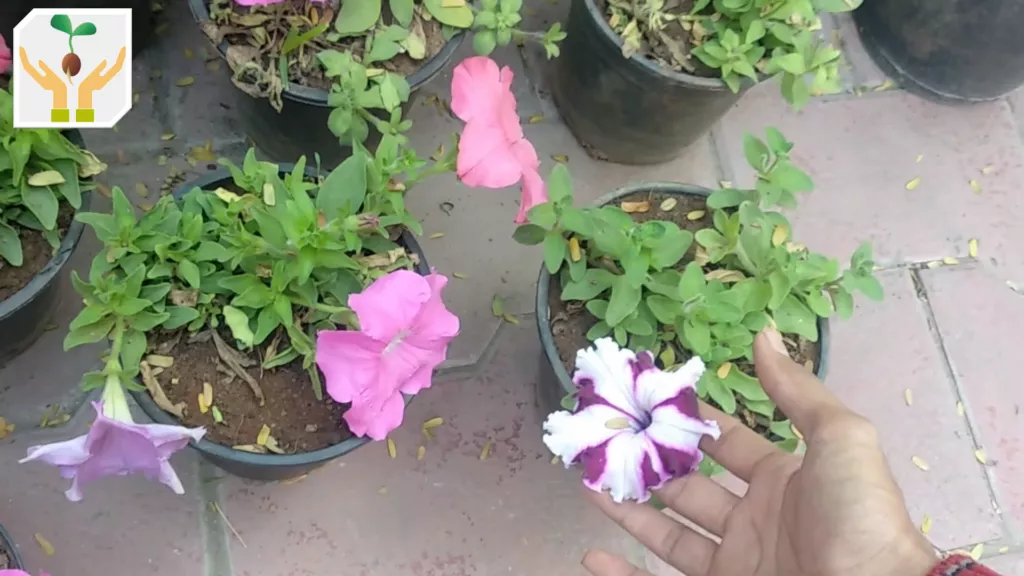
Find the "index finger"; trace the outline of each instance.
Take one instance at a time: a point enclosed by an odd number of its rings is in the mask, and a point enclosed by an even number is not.
[[[785,454],[769,441],[755,432],[733,417],[701,401],[700,406],[701,417],[705,419],[715,421],[721,431],[720,437],[716,440],[708,436],[702,437],[699,448],[730,472],[742,480],[749,483],[757,464],[769,456]]]

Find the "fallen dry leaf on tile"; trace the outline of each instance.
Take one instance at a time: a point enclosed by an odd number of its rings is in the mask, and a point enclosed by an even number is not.
[[[918,154],[916,157],[915,162],[920,163],[923,159],[923,154]]]
[[[46,556],[55,556],[55,548],[41,533],[37,532],[34,535],[34,537],[40,547]]]
[[[990,164],[988,164],[980,169],[980,171],[983,175],[987,175],[992,173],[994,170],[994,166]]]
[[[515,325],[520,325],[520,320],[513,315],[508,313],[506,313],[501,316],[505,322]]]
[[[913,464],[923,471],[929,471],[930,467],[925,460],[918,456],[913,456],[911,460],[912,460]]]
[[[960,402],[958,401],[956,406],[957,410],[958,416],[964,416],[965,412],[965,410],[964,405]]]
[[[176,82],[176,86],[181,87],[186,87],[194,84],[195,80],[194,76],[186,76],[179,78]]]
[[[426,447],[424,445],[420,445],[418,448],[417,453],[417,460],[422,460],[425,456],[426,451]]]
[[[983,543],[979,543],[972,548],[969,553],[970,557],[976,561],[980,561],[983,556],[985,547]]]
[[[482,461],[487,459],[490,454],[493,444],[493,440],[488,440],[483,447],[478,458]]]
[[[931,531],[932,525],[932,518],[926,514],[923,518],[920,527],[920,529],[923,534],[927,534]]]
[[[445,234],[443,232],[439,232],[437,233],[433,233],[427,238],[432,239],[438,239],[444,237]]]
[[[976,259],[978,252],[978,239],[970,239],[968,243],[969,252],[969,256]]]
[[[911,191],[916,189],[919,185],[921,181],[921,177],[915,177],[906,183],[905,188]]]
[[[956,265],[960,262],[957,258],[953,257],[947,257],[943,258],[943,263],[947,265]]]
[[[538,115],[534,115],[529,118],[528,121],[529,124],[536,124],[544,120],[544,116],[539,114]]]
[[[566,164],[569,160],[568,156],[566,155],[551,155],[552,159],[559,163]]]
[[[391,438],[387,438],[387,450],[390,458],[395,459],[397,456],[397,448],[395,442]]]
[[[986,465],[988,464],[986,453],[982,449],[978,449],[974,451],[975,457],[981,464]]]
[[[982,193],[982,189],[980,185],[977,181],[978,180],[971,179],[970,181],[969,179],[969,184],[974,193],[978,194]]]
[[[913,395],[912,391],[909,388],[904,390],[904,396],[905,402],[907,406],[912,406],[913,402]]]

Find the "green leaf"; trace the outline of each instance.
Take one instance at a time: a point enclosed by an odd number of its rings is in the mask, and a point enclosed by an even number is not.
[[[517,227],[513,234],[513,239],[517,242],[524,245],[537,245],[544,241],[547,231],[543,228],[534,224],[524,224]]]
[[[567,242],[560,232],[551,231],[546,234],[543,243],[543,253],[545,266],[550,274],[555,274],[560,268],[566,256],[568,248]]]
[[[295,319],[294,318],[290,299],[283,295],[277,295],[274,300],[272,306],[282,324],[289,324],[294,323]]]
[[[874,276],[867,275],[855,276],[854,287],[871,300],[880,301],[884,300],[884,291],[880,283]]]
[[[709,397],[727,414],[734,414],[737,407],[736,400],[734,395],[717,376],[713,370],[709,369],[703,375],[701,379]]]
[[[780,307],[784,300],[789,296],[792,286],[790,280],[782,270],[775,270],[770,274],[768,278],[772,293],[771,299],[769,301],[768,308],[774,310]]]
[[[316,208],[324,214],[328,221],[353,214],[360,209],[365,199],[367,190],[366,179],[367,156],[362,147],[357,146],[353,151],[352,155],[343,162],[328,175],[316,196]]]
[[[560,297],[561,301],[588,301],[598,296],[612,286],[616,279],[615,275],[608,271],[603,269],[588,269],[584,275],[583,279],[577,282],[574,281],[567,283],[561,292]]]
[[[835,13],[848,12],[854,10],[860,6],[863,0],[813,0],[813,4],[816,11]]]
[[[371,29],[381,16],[381,0],[342,0],[341,8],[335,20],[335,30],[342,36],[357,36]]]
[[[68,15],[62,14],[56,14],[51,18],[50,23],[51,27],[68,35],[72,35],[73,33],[72,23]]]
[[[588,340],[593,341],[606,336],[612,331],[612,328],[605,320],[601,320],[588,330],[586,337]]]
[[[738,393],[748,400],[757,401],[764,401],[770,399],[757,379],[748,375],[739,369],[734,365],[723,380],[723,384],[728,388]]]
[[[1,219],[0,222],[0,256],[12,266],[18,267],[23,265],[23,254],[21,242],[18,232]]]
[[[135,329],[125,331],[122,342],[122,346],[120,354],[120,361],[123,369],[127,370],[133,374],[137,373],[141,361],[147,350],[147,338],[145,333]]]
[[[113,214],[118,230],[127,230],[133,228],[137,225],[137,221],[134,210],[131,204],[120,187],[115,186],[112,190],[112,194]]]
[[[745,157],[749,165],[756,171],[761,172],[765,169],[767,160],[771,157],[771,153],[768,147],[761,140],[750,134],[746,133],[743,140],[743,149]]]
[[[62,159],[53,162],[53,167],[62,174],[64,178],[64,182],[56,186],[57,190],[68,202],[71,206],[77,210],[81,207],[81,193],[80,184],[78,176],[77,164],[72,160]]]
[[[200,262],[214,261],[219,262],[224,262],[231,259],[233,253],[228,249],[218,243],[207,241],[202,241],[199,246],[195,251],[193,255],[195,261]]]
[[[813,190],[814,186],[813,182],[807,174],[798,168],[786,162],[782,162],[776,166],[771,175],[772,182],[788,191],[795,192],[808,192]]]
[[[571,175],[567,166],[561,163],[556,163],[550,172],[546,181],[547,189],[550,201],[560,203],[567,200],[570,205],[573,195],[573,185]]]
[[[78,346],[85,344],[95,343],[105,339],[114,325],[115,319],[109,316],[95,323],[73,329],[69,331],[64,340],[63,347],[65,351]]]
[[[470,27],[473,23],[474,17],[472,9],[467,5],[455,7],[442,7],[442,0],[424,0],[423,5],[433,17],[443,24],[457,28],[465,29]]]
[[[592,237],[594,230],[593,223],[588,213],[582,210],[571,207],[565,207],[562,212],[560,221],[562,226],[568,230],[584,238]]]
[[[389,0],[389,7],[396,21],[403,27],[407,27],[411,24],[414,10],[414,0]]]
[[[96,26],[90,22],[83,22],[83,23],[74,28],[74,29],[71,33],[72,36],[90,36],[96,34],[97,30]],[[52,19],[51,24],[52,26]]]
[[[184,259],[179,262],[177,271],[179,277],[187,282],[193,289],[199,289],[201,280],[199,270],[196,264],[187,259]]]
[[[104,305],[88,305],[82,309],[79,313],[71,322],[69,326],[71,330],[84,327],[98,322],[108,315],[111,311]]]
[[[695,233],[695,238],[696,242],[705,248],[711,249],[720,247],[726,245],[727,241],[723,235],[717,231],[712,229],[707,228],[699,230]]]
[[[777,329],[784,333],[796,334],[814,342],[818,340],[817,321],[817,316],[802,302],[796,296],[791,294],[782,303],[774,312],[773,316]]]
[[[641,336],[647,336],[653,334],[654,328],[652,325],[642,318],[638,317],[633,317],[627,319],[623,324],[624,327],[629,333]]]
[[[199,318],[199,312],[193,308],[182,306],[171,305],[166,307],[165,311],[169,316],[162,324],[162,328],[169,330],[173,330],[181,327]]]
[[[576,394],[574,393],[569,393],[562,397],[560,401],[560,405],[563,409],[571,412],[575,411],[577,405]]]
[[[633,284],[624,276],[617,277],[613,286],[606,316],[606,322],[612,326],[617,326],[627,317],[635,311],[641,299],[641,287]]]
[[[477,55],[485,56],[490,54],[497,47],[497,39],[496,34],[493,30],[487,29],[482,29],[474,33],[473,40],[473,48]]]
[[[854,301],[852,295],[847,291],[839,286],[830,291],[831,299],[840,318],[847,319],[851,317],[854,309]]]
[[[159,313],[146,311],[138,314],[129,319],[130,326],[135,329],[143,332],[147,332],[160,325],[168,319],[169,315],[167,312]]]
[[[823,295],[820,290],[814,290],[807,294],[806,303],[811,310],[818,316],[826,318],[830,317],[834,311],[833,304],[831,300]]]
[[[588,311],[597,318],[604,319],[607,313],[608,301],[595,299],[586,302],[585,306]]]
[[[531,223],[535,224],[545,229],[549,230],[553,228],[557,222],[558,217],[555,211],[554,203],[546,202],[533,206],[527,213],[527,220]]]
[[[799,110],[810,100],[810,92],[803,78],[792,74],[783,74],[782,80],[780,85],[783,96],[786,101],[790,103],[794,110]]]
[[[797,76],[804,74],[806,70],[803,54],[799,53],[792,53],[774,57],[770,61],[783,70]]]
[[[242,310],[229,306],[224,306],[222,311],[225,321],[229,327],[235,339],[243,343],[246,348],[252,348],[254,341],[254,335],[250,328],[248,316]]]
[[[57,199],[50,187],[46,186],[37,187],[22,183],[21,189],[22,201],[27,208],[33,213],[46,230],[51,230],[55,229],[59,206]]]
[[[711,336],[708,324],[695,320],[688,319],[684,322],[682,333],[684,344],[689,351],[698,355],[703,355],[707,353],[711,346]]]
[[[670,298],[655,294],[647,297],[646,304],[659,322],[666,325],[673,325],[677,322],[678,317],[682,310],[680,303]]]

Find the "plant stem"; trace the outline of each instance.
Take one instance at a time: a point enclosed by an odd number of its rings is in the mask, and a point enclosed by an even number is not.
[[[115,372],[119,372],[123,368],[120,364],[120,352],[122,348],[125,329],[124,320],[122,317],[118,317],[115,323],[112,334],[112,343],[109,355],[105,364],[104,372],[109,374]]]
[[[317,302],[311,307],[317,310],[333,314],[338,313],[351,313],[351,309],[347,307],[343,306],[333,306],[318,302]]]
[[[360,116],[372,124],[382,134],[387,134],[390,130],[390,125],[382,121],[378,118],[361,107],[356,109]]]

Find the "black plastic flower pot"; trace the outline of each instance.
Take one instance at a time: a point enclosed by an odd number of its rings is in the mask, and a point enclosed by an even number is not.
[[[740,93],[733,93],[720,78],[707,78],[671,71],[640,55],[625,58],[622,54],[622,42],[606,22],[601,8],[592,0],[572,0],[566,27],[567,36],[561,44],[561,56],[554,61],[553,94],[560,113],[577,139],[592,157],[614,163],[640,165],[661,163],[673,159],[707,132],[741,96],[748,84],[744,84]]]
[[[13,40],[13,28],[30,13],[33,8],[40,7],[59,9],[98,8],[132,8],[132,40],[133,54],[137,54],[152,42],[154,27],[153,23],[152,0],[53,0],[42,4],[35,0],[1,0],[0,5],[0,32],[10,45]]]
[[[1024,37],[1019,33],[1024,26],[1024,4],[1016,0],[869,0],[852,13],[865,48],[874,61],[883,71],[909,90],[925,98],[942,102],[957,103],[997,99],[1024,85]]]
[[[260,149],[272,158],[295,158],[304,155],[311,161],[318,152],[323,165],[331,169],[351,155],[351,148],[340,144],[338,138],[328,129],[327,122],[332,109],[328,104],[328,92],[291,83],[282,92],[283,107],[280,113],[265,99],[245,97],[241,100],[243,109],[239,117],[246,133]],[[418,88],[426,84],[445,68],[463,41],[465,34],[459,33],[450,39],[441,50],[407,78],[411,90],[408,101],[403,105],[403,114],[407,116],[417,97]],[[189,6],[198,25],[210,19],[208,0],[189,0]],[[380,135],[371,126],[369,138],[364,144],[372,151],[376,148]],[[224,41],[216,48],[225,61],[228,43]]]
[[[539,372],[536,381],[536,392],[537,404],[543,417],[553,412],[561,409],[561,401],[568,394],[576,392],[576,388],[556,349],[551,323],[551,313],[549,305],[549,293],[552,278],[543,264],[537,281],[536,302],[536,314],[537,326],[542,349],[542,357],[538,365]],[[697,186],[666,182],[650,182],[625,187],[602,197],[595,204],[601,206],[612,203],[618,199],[639,192],[651,192],[670,195],[707,197],[713,190]],[[815,375],[822,380],[826,377],[829,339],[829,325],[826,319],[818,318],[819,341],[819,357],[815,365]]]
[[[54,256],[23,288],[10,297],[0,302],[0,367],[35,343],[44,332],[59,303],[61,295],[61,286],[66,275],[62,273],[81,237],[85,225],[73,219]],[[68,140],[84,150],[85,145],[79,132],[72,129],[64,133]],[[82,193],[82,204],[79,211],[87,211],[91,204],[91,193],[86,191]]]
[[[258,454],[238,450],[203,439],[189,444],[209,461],[229,473],[247,479],[263,481],[279,481],[298,477],[308,473],[372,441],[366,437],[352,437],[338,444],[310,452],[294,454]],[[196,187],[207,190],[230,184],[232,180],[229,172],[225,169],[219,169],[180,186],[173,194],[178,200],[186,193]],[[132,390],[133,397],[148,417],[159,424],[182,425],[175,417],[158,407],[146,390]],[[410,232],[404,231],[399,241],[407,250],[420,256],[415,271],[423,276],[430,274],[430,268],[423,252],[415,238]],[[281,175],[291,174],[295,164],[279,164]],[[310,177],[316,176],[315,167],[307,167],[306,173]],[[406,406],[411,402],[413,396],[404,395]]]
[[[0,553],[6,553],[9,559],[9,564],[8,569],[23,569],[24,567],[21,558],[13,540],[9,534],[1,524],[0,526]]]

